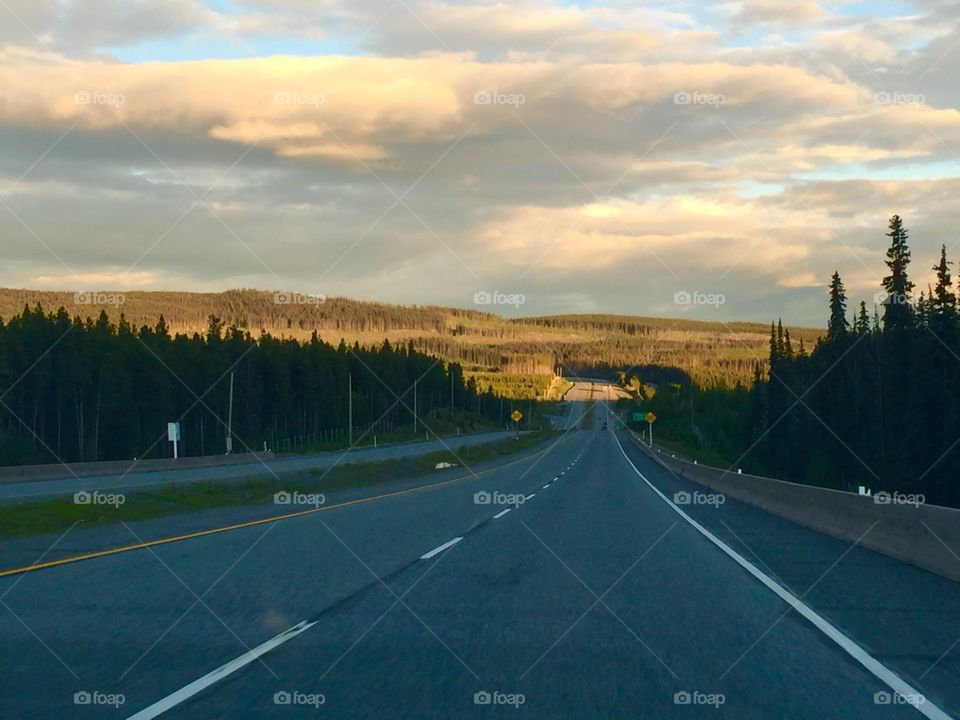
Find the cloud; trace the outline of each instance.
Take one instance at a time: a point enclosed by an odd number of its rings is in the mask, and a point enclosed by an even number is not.
[[[743,0],[739,4],[739,9],[736,15],[736,19],[745,23],[809,23],[824,20],[828,14],[817,0],[791,0],[787,2],[780,0]]]
[[[950,47],[958,24],[956,7],[928,2],[908,16],[858,17],[855,4],[834,16],[817,2],[681,4],[674,10],[597,5],[412,2],[252,2],[208,7],[182,0],[124,5],[103,1],[80,10],[45,2],[14,5],[41,40],[14,23],[0,29],[0,139],[6,151],[0,158],[3,284],[68,284],[98,278],[126,286],[207,288],[256,285],[411,302],[466,303],[464,288],[529,289],[525,313],[587,308],[634,311],[646,306],[672,312],[669,300],[679,283],[729,295],[723,313],[760,319],[781,300],[810,323],[822,322],[822,283],[836,267],[858,292],[882,277],[885,217],[899,211],[912,227],[919,267],[942,241],[952,246],[959,219],[951,203],[960,170],[960,120],[952,78],[960,68],[960,50]],[[245,57],[227,59],[224,40],[232,41]]]

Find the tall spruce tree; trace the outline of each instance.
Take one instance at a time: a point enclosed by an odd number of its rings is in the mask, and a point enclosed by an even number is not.
[[[891,240],[891,244],[886,253],[887,257],[886,263],[891,273],[884,277],[882,283],[887,295],[884,304],[884,330],[895,331],[909,328],[913,321],[913,313],[909,298],[915,284],[909,280],[907,270],[911,256],[907,242],[909,234],[899,215],[894,215],[889,222],[889,231],[887,235]]]
[[[855,326],[855,330],[858,335],[866,334],[870,332],[870,318],[867,312],[865,301],[861,301]]]
[[[942,339],[952,335],[957,322],[957,299],[953,291],[950,269],[951,262],[947,260],[945,245],[942,245],[939,262],[933,268],[936,272],[937,279],[935,288],[931,292],[929,299],[930,307],[930,327]]]
[[[835,271],[832,276],[829,288],[830,301],[829,299],[830,314],[828,325],[828,340],[834,340],[846,336],[849,328],[849,323],[846,317],[846,293],[839,273]]]

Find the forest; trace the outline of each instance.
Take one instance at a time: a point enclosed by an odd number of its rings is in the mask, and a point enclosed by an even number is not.
[[[901,217],[894,215],[888,223],[887,275],[883,277],[880,308],[868,308],[864,301],[850,309],[842,277],[835,271],[828,284],[828,330],[810,351],[778,323],[770,325],[766,369],[757,363],[754,382],[728,389],[699,387],[695,382],[670,384],[638,402],[656,412],[658,437],[702,460],[788,480],[854,491],[861,485],[872,490],[924,495],[927,502],[960,508],[960,316],[947,248],[943,246],[935,267],[936,283],[917,294],[910,273],[909,233]]]
[[[84,313],[106,312],[111,322],[118,323],[121,313],[133,327],[153,326],[162,313],[172,334],[205,333],[209,315],[256,336],[263,331],[278,339],[308,342],[314,336],[335,346],[343,339],[349,345],[378,346],[385,340],[464,367],[468,371],[488,375],[495,391],[510,397],[515,390],[526,399],[534,387],[545,388],[555,374],[597,376],[597,370],[643,367],[675,368],[705,387],[730,387],[751,382],[757,357],[766,356],[766,328],[762,323],[703,321],[687,319],[592,314],[517,318],[505,318],[486,311],[430,306],[401,306],[339,298],[245,289],[213,293],[118,291],[74,293],[0,288],[0,318],[10,319],[26,306],[65,307]],[[822,329],[790,328],[794,338],[814,342]],[[541,376],[531,383],[511,376]]]
[[[349,436],[348,389],[352,389],[354,441],[374,433],[413,432],[415,401],[419,432],[442,414],[445,420],[468,426],[479,422],[490,428],[502,416],[502,403],[477,387],[457,363],[443,363],[406,345],[393,345],[385,341],[376,347],[327,344],[314,334],[307,342],[275,338],[265,332],[256,337],[211,315],[205,332],[171,334],[163,314],[153,325],[132,326],[122,314],[115,324],[104,311],[95,318],[71,317],[64,308],[48,313],[39,306],[27,307],[0,326],[0,464],[85,461],[170,456],[166,423],[181,421],[183,455],[224,453],[229,413],[231,373],[234,386],[232,432],[235,452],[309,445],[338,440],[342,446]]]

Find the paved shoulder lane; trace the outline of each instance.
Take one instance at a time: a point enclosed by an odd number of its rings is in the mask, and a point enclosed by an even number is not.
[[[713,536],[746,559],[762,573],[803,602],[882,666],[877,672],[891,672],[927,700],[917,709],[930,717],[946,717],[936,714],[938,709],[960,718],[960,651],[960,584],[869,550],[821,534],[727,497],[723,503],[689,502],[695,496],[710,498],[712,491],[672,475],[624,436],[623,448],[642,473],[668,499],[682,502],[679,508]],[[902,694],[911,692],[904,686]]]

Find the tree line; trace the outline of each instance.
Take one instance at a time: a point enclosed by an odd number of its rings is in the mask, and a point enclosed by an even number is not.
[[[888,223],[887,275],[883,278],[880,302],[871,309],[863,301],[851,309],[841,275],[835,271],[830,279],[827,332],[810,351],[778,322],[770,326],[768,362],[755,365],[753,386],[740,385],[731,390],[704,389],[692,384],[663,388],[648,404],[662,409],[657,423],[662,437],[672,437],[713,458],[777,478],[854,491],[861,485],[876,491],[925,494],[927,502],[960,507],[960,315],[947,247],[943,246],[934,269],[936,281],[918,294],[910,273],[909,233],[901,217],[894,215]]]
[[[761,323],[723,323],[681,319],[629,317],[599,314],[518,318],[509,319],[478,310],[420,306],[407,307],[301,294],[250,290],[231,290],[215,293],[157,292],[77,293],[0,289],[0,317],[11,318],[25,306],[72,307],[94,311],[105,310],[111,322],[118,323],[121,312],[132,327],[153,326],[162,313],[171,334],[205,332],[210,314],[222,319],[224,323],[257,336],[262,330],[277,338],[309,341],[314,333],[327,342],[374,344],[386,339],[406,345],[411,341],[416,351],[481,372],[542,375],[548,383],[557,366],[582,369],[587,374],[592,368],[644,366],[677,367],[688,373],[702,386],[733,387],[737,382],[750,383],[755,355],[764,352],[767,331]],[[793,329],[794,334],[805,333],[811,344],[822,331]]]
[[[438,413],[470,423],[481,417],[496,421],[500,403],[465,375],[460,364],[443,362],[415,350],[411,345],[350,346],[342,341],[337,348],[314,335],[306,343],[262,333],[256,337],[211,315],[205,332],[171,334],[162,314],[153,326],[133,327],[122,314],[116,324],[102,311],[96,319],[71,317],[63,307],[47,314],[38,304],[0,323],[0,464],[168,457],[167,422],[181,421],[184,455],[224,453],[229,413],[231,373],[233,382],[232,430],[234,451],[280,447],[291,438],[315,442],[347,437],[350,410],[348,389],[352,387],[352,416],[355,440],[364,430],[391,431],[414,428],[414,384],[417,415],[428,424]]]

